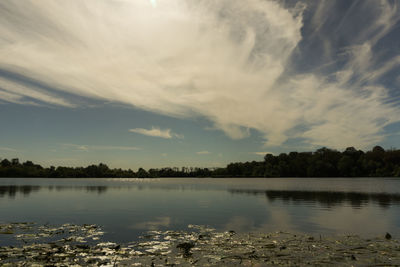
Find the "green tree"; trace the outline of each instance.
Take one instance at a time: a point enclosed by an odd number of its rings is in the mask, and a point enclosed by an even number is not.
[[[137,174],[135,175],[139,178],[148,178],[149,176],[148,172],[142,168],[139,168]]]

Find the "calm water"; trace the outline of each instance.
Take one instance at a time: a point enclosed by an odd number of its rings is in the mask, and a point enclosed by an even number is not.
[[[366,178],[347,179],[337,178],[332,179],[302,178],[258,179],[183,179],[179,178],[167,179],[25,179],[0,179],[0,223],[19,222],[33,222],[57,225],[67,223],[101,225],[106,232],[104,239],[116,242],[128,242],[136,239],[147,230],[186,229],[188,224],[208,225],[220,230],[234,230],[238,232],[257,231],[266,232],[280,230],[318,234],[341,234],[350,233],[359,234],[366,237],[380,235],[389,232],[397,238],[400,236],[400,179]]]

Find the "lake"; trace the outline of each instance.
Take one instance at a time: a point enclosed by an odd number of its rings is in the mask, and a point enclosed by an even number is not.
[[[364,237],[381,236],[388,232],[398,239],[400,232],[400,179],[392,178],[246,178],[237,179],[195,178],[129,179],[58,179],[2,178],[0,182],[0,223],[21,222],[33,222],[41,224],[61,225],[65,223],[82,224],[98,224],[105,231],[104,240],[122,243],[137,240],[139,236],[149,230],[187,230],[188,224],[206,225],[221,231],[233,230],[237,232],[269,232],[277,230],[325,235],[346,234],[358,234]],[[0,236],[0,245],[5,245],[7,239]]]

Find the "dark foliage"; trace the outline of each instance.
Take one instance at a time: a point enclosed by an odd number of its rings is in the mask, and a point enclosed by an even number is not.
[[[111,178],[124,177],[131,178],[182,177],[400,177],[400,150],[393,149],[385,151],[382,147],[376,146],[370,151],[366,152],[350,147],[342,152],[326,148],[321,148],[313,152],[297,152],[283,153],[277,156],[270,154],[265,155],[264,161],[259,162],[231,163],[225,168],[210,169],[206,168],[171,168],[151,169],[147,171],[140,167],[137,172],[131,170],[111,169],[106,164],[92,165],[85,167],[53,167],[45,168],[30,161],[20,163],[18,159],[5,159],[0,162],[0,177],[34,177],[71,178]]]
[[[386,151],[381,146],[376,146],[370,151],[366,152],[350,147],[341,152],[326,148],[321,148],[313,152],[290,152],[289,154],[283,153],[277,156],[268,153],[264,158],[264,162],[231,163],[226,168],[226,176],[241,177],[400,177],[400,150],[391,149]]]

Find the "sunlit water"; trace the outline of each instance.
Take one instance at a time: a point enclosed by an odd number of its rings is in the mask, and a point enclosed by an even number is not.
[[[0,182],[0,223],[23,222],[58,225],[66,223],[100,225],[106,233],[103,239],[122,243],[132,241],[148,230],[177,230],[186,229],[189,224],[207,225],[222,231],[231,230],[238,232],[267,232],[279,230],[317,234],[358,234],[365,237],[381,235],[389,232],[396,237],[400,237],[400,179],[378,178],[328,178],[230,179],[184,179],[180,178],[162,179],[28,179],[2,178]],[[6,240],[0,236],[0,245]]]

